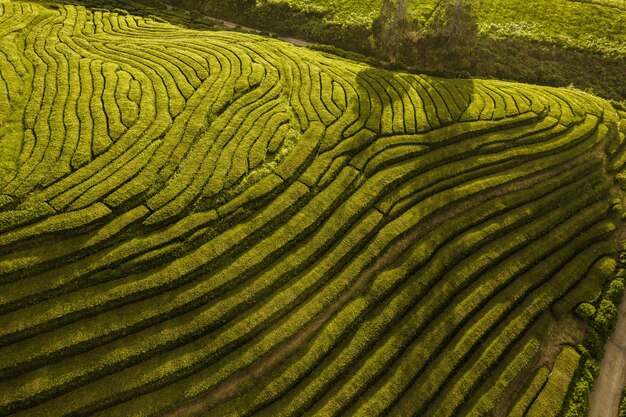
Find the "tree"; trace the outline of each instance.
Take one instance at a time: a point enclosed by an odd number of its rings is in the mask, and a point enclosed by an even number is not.
[[[378,17],[372,23],[372,45],[380,57],[395,62],[403,58],[414,59],[418,56],[420,62],[437,62],[440,55],[449,58],[458,55],[467,49],[476,38],[478,30],[477,19],[473,10],[474,0],[441,0],[431,18],[424,23],[408,19],[408,0],[384,0]]]
[[[616,306],[609,300],[603,298],[600,303],[599,307],[594,318],[593,325],[596,330],[603,336],[608,337],[610,333],[614,327],[617,320],[618,311]]]
[[[462,47],[473,41],[477,35],[478,29],[477,17],[474,12],[474,0],[442,0],[426,30],[428,34],[443,41],[445,43],[449,45]]]
[[[394,62],[400,58],[408,40],[407,34],[409,29],[408,14],[408,0],[383,0],[380,15],[373,21],[372,28],[372,39],[375,50],[381,55]]]

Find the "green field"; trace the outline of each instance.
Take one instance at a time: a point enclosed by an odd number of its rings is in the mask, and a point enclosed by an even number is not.
[[[626,8],[624,0],[601,0],[574,2],[570,0],[482,0],[475,3],[474,9],[477,15],[481,35],[524,39],[541,42],[549,42],[569,48],[578,48],[612,56],[626,57],[626,14],[618,10]],[[303,11],[316,11],[324,15],[323,19],[331,23],[347,26],[358,26],[369,29],[381,10],[383,0],[335,0],[331,1],[319,0],[259,0],[256,7],[262,7],[263,3],[286,4]],[[440,2],[435,0],[409,0],[409,17],[419,22],[425,22],[430,18]],[[613,6],[611,8],[596,7],[597,5]],[[216,2],[220,0],[204,0],[208,2]]]
[[[621,236],[622,181],[626,186],[626,114],[604,100],[578,91],[486,80],[445,79],[383,70],[256,35],[222,31],[198,31],[119,11],[29,2],[0,1],[0,416],[336,416],[558,416],[577,407],[573,391],[591,357],[588,325],[571,312],[583,301],[600,307],[589,314],[598,332],[608,331],[604,294],[615,271]]]

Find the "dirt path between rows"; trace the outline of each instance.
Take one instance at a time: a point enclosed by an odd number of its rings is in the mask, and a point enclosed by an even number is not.
[[[218,19],[210,18],[212,20],[217,21],[221,23],[228,28],[232,29],[239,28],[249,32],[262,33],[262,31],[255,29],[239,25],[239,24]],[[277,36],[276,38],[283,41],[290,43],[297,46],[304,47],[311,45],[311,43],[302,39],[290,37]]]
[[[310,322],[287,341],[281,344],[247,368],[236,373],[211,390],[191,401],[164,412],[160,417],[193,416],[203,413],[219,404],[227,401],[247,390],[270,373],[278,365],[294,354],[311,340],[342,306],[366,287],[368,283],[386,267],[394,262],[417,240],[435,228],[466,211],[478,206],[491,199],[516,191],[527,188],[576,166],[582,162],[594,158],[590,155],[547,170],[482,193],[427,216],[410,232],[392,244],[368,267],[356,278],[351,287],[329,305],[320,316]]]
[[[571,313],[561,317],[556,317],[552,311],[546,311],[550,319],[550,321],[545,332],[540,349],[523,371],[508,386],[506,392],[502,397],[492,412],[491,417],[505,417],[509,415],[518,400],[526,390],[540,368],[545,367],[552,369],[556,359],[561,350],[565,346],[576,346],[584,337],[586,330],[586,325],[579,319]]]
[[[616,328],[610,338],[607,342],[603,359],[600,366],[600,373],[597,379],[592,392],[590,402],[590,410],[589,417],[617,417],[621,397],[626,381],[626,293],[620,304]]]

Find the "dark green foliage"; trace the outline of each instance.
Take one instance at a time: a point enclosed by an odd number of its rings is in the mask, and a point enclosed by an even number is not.
[[[595,306],[589,303],[581,303],[576,309],[576,314],[591,325],[586,334],[582,345],[578,345],[578,349],[583,355],[583,360],[571,385],[566,405],[563,412],[563,417],[587,417],[589,409],[589,397],[593,384],[599,373],[599,365],[604,354],[605,344],[615,326],[618,312],[616,305],[621,302],[624,286],[623,281],[624,271],[623,267],[618,267],[613,278],[607,281],[602,296]]]
[[[617,308],[613,302],[609,299],[603,299],[600,303],[593,320],[593,326],[596,331],[605,338],[607,338],[612,330],[617,320]]]
[[[621,303],[624,292],[624,278],[616,278],[611,281],[608,288],[606,292],[605,298],[610,301],[617,307]]]
[[[477,13],[476,15],[474,0],[442,0],[437,8],[431,21],[426,28],[426,35],[432,38],[434,42],[441,42],[448,48],[458,49],[470,47],[476,40],[478,30]]]
[[[577,375],[570,387],[568,396],[568,400],[563,417],[587,417],[589,410],[589,399],[593,384],[599,372],[595,359],[587,357],[587,350],[583,347],[579,345],[579,350],[583,351],[583,358],[577,372]]]
[[[596,308],[590,303],[584,302],[586,303],[582,303],[577,306],[575,311],[578,316],[579,317],[583,320],[588,321],[586,322],[591,322],[594,317],[596,312]]]
[[[408,0],[383,0],[382,6],[380,12],[373,22],[372,27],[373,47],[379,54],[383,55],[389,60],[393,62],[397,61],[403,54],[408,45],[408,33],[411,28],[408,18]]]

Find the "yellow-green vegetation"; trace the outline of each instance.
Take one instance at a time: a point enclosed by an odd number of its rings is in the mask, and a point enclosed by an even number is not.
[[[481,416],[492,412],[557,410],[565,400],[584,348],[565,347],[546,330],[582,303],[595,303],[614,265],[620,195],[612,182],[626,167],[625,118],[607,102],[581,92],[494,81],[445,79],[386,71],[259,36],[228,32],[202,32],[120,12],[66,5],[0,1],[0,415],[43,416],[262,415]],[[599,306],[597,328],[608,330],[610,308]]]
[[[544,387],[550,373],[550,371],[545,367],[541,367],[536,373],[533,378],[531,383],[529,384],[524,392],[517,401],[511,410],[510,417],[523,417],[530,406]]]
[[[603,6],[612,7],[617,8],[622,10],[626,10],[626,0],[571,0],[574,1],[578,1],[587,3],[591,3]]]
[[[526,415],[530,417],[537,417],[541,416],[550,417],[554,417],[558,415],[566,396],[569,383],[577,369],[580,356],[572,347],[566,346],[559,354],[552,370],[545,385],[530,408]]]
[[[595,4],[609,4],[608,0],[596,0],[589,2],[583,2],[564,0],[530,0],[525,2],[518,0],[487,0],[479,3],[476,8],[482,33],[558,44],[568,48],[575,48],[591,51],[608,56],[626,57],[626,13],[618,9],[599,7]]]

